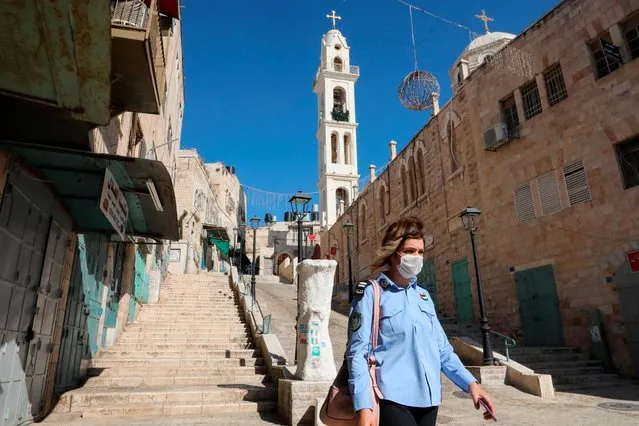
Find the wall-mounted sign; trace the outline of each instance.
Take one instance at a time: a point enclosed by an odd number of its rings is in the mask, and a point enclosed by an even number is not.
[[[622,64],[622,57],[619,48],[613,44],[603,39],[600,40],[600,41],[603,52],[608,61],[617,63]]]
[[[169,251],[169,262],[178,262],[180,261],[181,253],[181,249],[177,248],[171,248]]]
[[[103,185],[100,200],[100,209],[123,241],[125,237],[126,226],[128,219],[128,206],[124,195],[121,191],[117,182],[108,168],[105,169]]]
[[[631,272],[635,273],[639,273],[639,250],[635,251],[626,253],[626,254],[629,264]]]

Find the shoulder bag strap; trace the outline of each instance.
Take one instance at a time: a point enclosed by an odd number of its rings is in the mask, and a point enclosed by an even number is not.
[[[371,332],[371,342],[372,346],[371,353],[374,353],[377,343],[379,331],[380,311],[380,304],[381,294],[379,285],[376,280],[370,280],[373,287],[374,293],[373,316],[373,322]]]

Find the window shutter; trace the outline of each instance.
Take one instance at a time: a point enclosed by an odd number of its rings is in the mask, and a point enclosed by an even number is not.
[[[520,223],[521,223],[533,220],[536,218],[535,213],[531,188],[530,181],[515,188],[515,204],[517,216]]]
[[[561,210],[561,205],[555,169],[554,170],[538,177],[537,181],[542,210],[542,214],[545,215],[551,214]]]
[[[582,161],[580,160],[564,166],[564,175],[566,187],[570,204],[570,206],[580,203],[591,201],[591,195],[588,184],[587,178]]]

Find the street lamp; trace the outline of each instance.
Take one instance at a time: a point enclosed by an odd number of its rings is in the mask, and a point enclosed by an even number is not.
[[[256,231],[258,227],[261,219],[255,216],[250,219],[251,227],[253,230],[253,246],[251,276],[251,282],[252,302],[254,305],[256,294],[256,286],[255,273],[256,251]]]
[[[477,285],[480,311],[480,320],[483,343],[483,365],[493,365],[494,363],[492,347],[490,337],[490,329],[486,313],[483,294],[483,285],[481,277],[480,267],[478,262],[477,253],[475,232],[477,228],[475,221],[482,212],[476,208],[469,207],[462,211],[459,215],[466,230],[470,233]]]
[[[308,205],[311,199],[310,196],[300,191],[299,191],[291,197],[289,201],[294,220],[297,220],[298,230],[298,239],[297,243],[298,249],[297,251],[298,255],[298,265],[302,260],[302,222],[308,211]],[[300,311],[300,296],[299,292],[300,288],[299,283],[299,273],[297,279],[297,310],[296,323],[295,327],[296,331],[295,362],[297,362],[297,343],[299,340],[299,336],[297,328],[297,321]]]
[[[343,224],[343,229],[345,230],[347,237],[347,246],[348,268],[349,290],[349,303],[352,303],[353,297],[353,281],[352,268],[351,245],[351,237],[352,231],[355,225],[348,220]]]

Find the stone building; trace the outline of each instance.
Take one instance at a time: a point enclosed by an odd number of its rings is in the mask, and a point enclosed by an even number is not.
[[[436,113],[378,177],[366,186],[345,213],[323,236],[323,253],[333,251],[341,266],[346,264],[346,237],[341,226],[348,219],[357,225],[353,237],[355,274],[361,279],[370,275],[373,258],[387,225],[400,217],[415,215],[425,222],[429,235],[424,269],[418,281],[430,291],[442,315],[457,317],[459,321],[478,321],[478,306],[469,233],[465,231],[458,214],[469,205],[481,209],[477,238],[487,311],[493,329],[516,337],[520,344],[535,346],[576,346],[604,358],[611,357],[613,366],[622,374],[639,374],[639,250],[639,119],[636,113],[639,99],[639,2],[624,0],[564,0],[518,36],[492,32],[473,40],[449,73],[455,95]],[[345,268],[339,268],[338,282],[347,281]]]
[[[0,333],[3,337],[0,371],[2,425],[17,425],[39,420],[51,410],[56,395],[77,386],[84,380],[85,370],[100,351],[113,345],[126,324],[135,319],[140,304],[154,301],[167,261],[163,261],[164,241],[179,238],[172,179],[168,169],[181,129],[182,104],[180,2],[176,0],[163,1],[115,0],[107,2],[49,2],[45,5],[32,0],[0,3],[0,21],[16,29],[0,35],[3,51],[0,78],[0,104],[4,120],[0,130],[0,214],[4,219],[0,225],[0,239],[7,252],[0,262]]]
[[[238,225],[245,222],[246,197],[233,168],[220,163],[205,164],[195,149],[179,150],[178,158],[176,189],[176,198],[181,234],[179,241],[171,242],[169,258],[169,272],[176,274],[196,273],[202,270],[227,272],[230,263],[229,250],[237,240]]]

